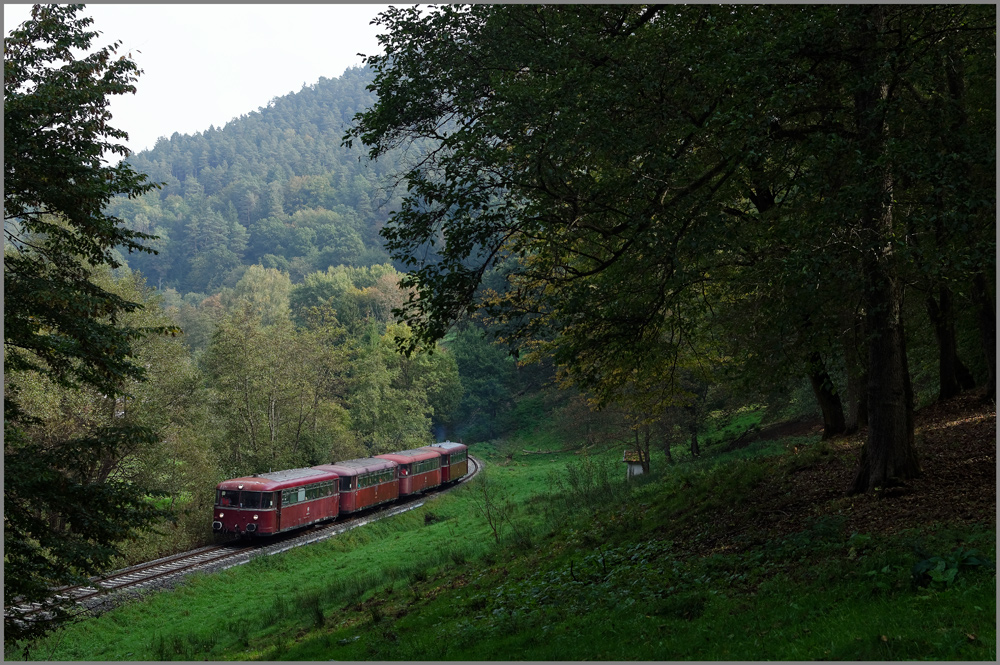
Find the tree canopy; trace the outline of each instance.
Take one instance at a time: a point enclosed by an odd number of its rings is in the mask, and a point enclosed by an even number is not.
[[[151,427],[114,417],[56,437],[33,437],[29,428],[39,420],[22,409],[22,392],[36,380],[48,380],[63,388],[91,388],[113,402],[145,375],[136,345],[145,334],[177,330],[172,326],[142,326],[129,319],[142,305],[102,286],[94,271],[123,266],[120,252],[147,251],[148,234],[128,229],[103,209],[115,195],[139,196],[155,186],[125,163],[107,165],[103,159],[128,152],[117,140],[128,138],[124,131],[109,126],[108,97],[133,92],[139,70],[129,56],[117,54],[118,43],[90,51],[97,32],[88,29],[93,20],[79,17],[80,5],[34,6],[30,19],[5,38],[4,163],[4,472],[5,608],[26,602],[49,601],[51,587],[81,582],[107,565],[122,540],[163,513],[146,500],[147,493],[140,484],[98,471],[103,459],[116,457],[121,449],[153,443],[155,435]],[[36,615],[23,619],[16,611],[4,612],[6,642],[44,633],[68,615],[66,608],[54,607],[52,616]]]
[[[976,192],[961,204],[963,223],[986,231],[996,207],[983,179],[939,169],[941,145],[924,134],[949,96],[945,72],[963,71],[961,85],[975,90],[977,123],[965,123],[951,153],[974,173],[991,174],[995,161],[988,95],[996,76],[989,63],[996,46],[992,11],[975,7],[471,6],[391,9],[381,14],[383,55],[369,56],[378,103],[358,115],[344,142],[364,142],[372,159],[415,141],[433,141],[436,148],[400,174],[408,193],[382,232],[392,256],[412,267],[403,284],[414,289],[401,312],[421,341],[439,339],[458,318],[480,309],[498,321],[511,341],[551,356],[568,377],[606,402],[686,399],[677,367],[712,338],[740,336],[745,329],[714,317],[719,307],[763,300],[768,318],[793,317],[797,363],[822,381],[821,353],[859,316],[867,375],[868,445],[854,490],[866,490],[920,473],[913,444],[912,402],[901,317],[903,274],[912,263],[906,232],[928,238],[926,225],[949,206],[927,192],[948,191],[967,179]],[[991,259],[973,250],[961,278],[991,268]],[[484,275],[494,268],[507,280],[503,291],[482,288]]]

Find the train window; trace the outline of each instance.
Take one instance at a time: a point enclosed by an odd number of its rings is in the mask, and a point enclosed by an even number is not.
[[[352,477],[348,476],[344,476],[340,478],[340,491],[348,491],[352,489]]]
[[[269,509],[273,507],[274,493],[271,492],[261,493],[261,503],[260,508],[265,509]]]
[[[261,501],[261,493],[257,492],[243,491],[241,494],[241,507],[253,509],[259,509]]]
[[[306,500],[306,491],[305,487],[299,487],[297,490],[297,501],[301,502]]]
[[[217,505],[222,506],[239,506],[239,490],[218,490],[217,497]]]
[[[410,470],[411,468],[409,464],[399,465],[399,473],[400,477],[404,477],[410,475]]]
[[[440,464],[440,458],[434,458],[416,462],[414,463],[412,473],[416,474],[419,473],[425,473],[439,468]]]

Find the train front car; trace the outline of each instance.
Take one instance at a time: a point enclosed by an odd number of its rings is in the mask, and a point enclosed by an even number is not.
[[[441,484],[456,482],[468,473],[468,445],[448,441],[429,445],[422,448],[438,451],[441,456]]]
[[[393,461],[399,465],[398,471],[399,483],[399,496],[405,496],[438,486],[442,483],[441,474],[441,452],[435,449],[422,448],[375,456],[379,458]]]
[[[398,486],[395,463],[389,460],[377,458],[363,458],[353,460],[341,461],[327,465],[317,465],[314,469],[335,473],[339,476],[340,512],[347,514],[392,501],[398,498]]]
[[[224,481],[218,485],[214,512],[213,531],[224,534],[245,535],[270,535],[337,517],[339,508],[338,477],[336,473],[305,468],[263,474]]]

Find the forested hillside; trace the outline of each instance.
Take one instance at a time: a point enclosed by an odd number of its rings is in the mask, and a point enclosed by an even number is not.
[[[118,198],[108,209],[132,228],[159,236],[153,244],[160,254],[128,257],[131,268],[139,270],[160,289],[173,288],[181,293],[210,294],[235,285],[248,265],[258,264],[287,272],[296,283],[310,273],[335,265],[368,266],[387,261],[378,232],[396,201],[385,199],[384,174],[395,171],[395,158],[374,164],[365,159],[361,150],[341,147],[341,140],[350,118],[375,100],[365,88],[372,80],[369,70],[355,68],[334,79],[323,78],[298,92],[272,100],[268,106],[230,121],[224,128],[211,127],[192,136],[174,133],[169,139],[162,138],[153,149],[130,156],[129,164],[165,186],[136,199]]]
[[[407,294],[398,288],[403,261],[391,262],[378,232],[400,204],[400,192],[390,177],[419,155],[422,142],[373,163],[361,149],[343,146],[343,138],[354,116],[375,102],[369,68],[351,68],[338,78],[324,78],[219,128],[161,139],[153,149],[130,156],[126,162],[163,187],[138,197],[118,196],[107,208],[130,228],[157,236],[150,244],[157,254],[130,254],[124,259],[158,293],[153,297],[184,330],[180,339],[212,387],[236,380],[213,368],[228,367],[237,351],[253,355],[256,349],[300,349],[299,360],[272,354],[273,363],[309,363],[310,353],[331,366],[326,375],[356,373],[346,367],[354,356],[330,356],[331,332],[321,345],[314,333],[309,351],[297,345],[296,335],[324,327],[337,331],[337,344],[359,344],[370,349],[372,337],[386,335],[386,349],[404,328],[392,327],[392,309],[402,305]],[[533,391],[551,379],[552,366],[520,371],[506,350],[490,343],[481,322],[456,329],[444,345],[449,363],[453,357],[462,379],[450,378],[451,394],[427,395],[407,403],[399,385],[381,384],[369,366],[369,393],[388,405],[363,416],[359,398],[341,377],[320,396],[313,394],[316,405],[308,444],[298,432],[289,445],[299,456],[283,457],[271,451],[269,465],[323,457],[344,438],[333,430],[317,430],[316,413],[354,413],[355,423],[367,420],[369,449],[378,449],[376,430],[381,428],[383,443],[410,427],[415,441],[435,427],[439,435],[468,433],[477,438],[497,436],[509,427],[514,394]],[[289,420],[281,416],[271,436],[272,443],[280,441]],[[263,327],[260,339],[250,334],[254,325]],[[251,307],[256,314],[236,314],[242,306]],[[239,342],[229,337],[237,330],[245,331]],[[396,365],[390,353],[384,360]]]

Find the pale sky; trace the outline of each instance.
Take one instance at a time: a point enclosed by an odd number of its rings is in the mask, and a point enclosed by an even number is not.
[[[81,14],[94,18],[91,28],[102,33],[93,43],[96,48],[121,40],[121,52],[130,52],[143,72],[136,85],[137,94],[112,97],[113,126],[129,133],[128,146],[134,151],[152,148],[159,137],[175,133],[192,134],[213,125],[219,129],[232,119],[267,105],[269,101],[315,83],[320,77],[337,78],[349,67],[362,64],[359,52],[368,55],[382,52],[376,40],[377,28],[368,23],[389,5],[359,4],[300,4],[156,5],[88,4]],[[30,4],[3,5],[4,35],[30,17]]]

